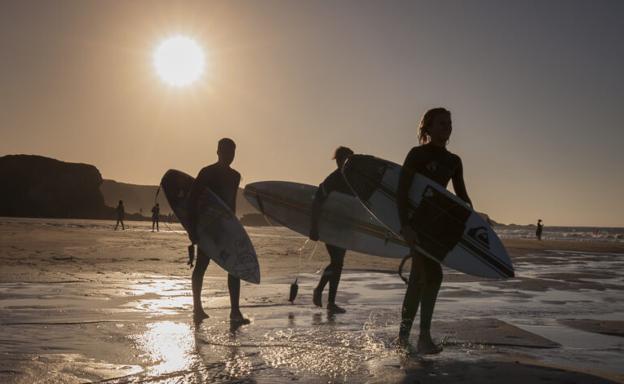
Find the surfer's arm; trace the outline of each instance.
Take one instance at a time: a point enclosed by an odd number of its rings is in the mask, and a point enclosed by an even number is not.
[[[310,224],[310,232],[309,236],[311,240],[317,241],[319,237],[318,230],[318,224],[322,210],[322,206],[332,189],[331,174],[320,184],[314,196],[313,202],[312,202],[310,215],[311,219]]]
[[[474,208],[470,199],[467,193],[465,184],[463,176],[463,167],[460,159],[459,164],[452,178],[453,188],[457,196]]]
[[[397,204],[398,212],[401,224],[401,234],[405,240],[410,246],[413,244],[418,242],[418,235],[409,223],[409,191],[415,174],[417,170],[424,166],[424,160],[419,147],[414,147],[408,154],[401,169],[397,194]]]
[[[316,199],[312,202],[311,212],[311,216],[310,229],[309,238],[314,241],[316,241],[319,239],[318,228],[318,222],[320,217],[321,207],[322,204],[316,201]]]
[[[241,176],[237,171],[233,171],[235,172],[235,185],[233,189],[233,195],[231,198],[231,205],[232,211],[236,216],[236,198],[240,184]]]
[[[408,196],[410,187],[419,164],[423,162],[418,155],[418,147],[414,147],[408,154],[401,169],[397,192],[397,205],[401,226],[404,227],[409,224],[409,198]]]
[[[310,218],[311,216],[309,238],[314,241],[316,241],[319,239],[318,228],[318,223],[319,221],[323,203],[327,197],[324,193],[323,188],[323,183],[319,187],[319,188],[315,194],[311,207]]]

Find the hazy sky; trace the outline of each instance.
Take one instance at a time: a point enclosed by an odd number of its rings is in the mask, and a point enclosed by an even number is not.
[[[0,155],[22,153],[48,156],[68,161],[95,164],[105,178],[140,184],[157,184],[165,170],[174,167],[195,175],[201,167],[216,161],[216,140],[227,135],[239,144],[234,167],[243,174],[242,184],[262,180],[287,180],[317,184],[336,166],[330,158],[335,147],[341,145],[401,163],[409,149],[417,143],[416,130],[421,114],[430,107],[445,106],[453,112],[454,131],[448,149],[462,156],[468,192],[477,209],[504,223],[531,223],[542,217],[547,225],[624,226],[624,153],[624,1],[369,1],[233,1],[211,2],[101,1],[1,1],[0,7]],[[209,61],[206,75],[190,88],[174,89],[159,80],[152,65],[152,53],[161,40],[176,33],[190,35],[205,49]]]

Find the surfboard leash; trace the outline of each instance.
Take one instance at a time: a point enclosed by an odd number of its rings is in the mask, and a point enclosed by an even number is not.
[[[301,269],[301,260],[303,252],[310,239],[306,239],[303,244],[298,250],[298,264],[297,275],[295,280],[290,286],[289,299],[287,300],[293,304],[298,292],[298,278],[300,277]],[[308,261],[310,260],[316,251],[317,245],[318,247],[318,242],[315,242],[315,245],[310,255],[307,260]]]
[[[411,253],[410,253],[403,258],[400,264],[398,269],[398,273],[399,277],[403,280],[405,284],[407,284],[409,283],[408,279],[403,276],[402,273],[403,268],[406,261],[412,256]]]

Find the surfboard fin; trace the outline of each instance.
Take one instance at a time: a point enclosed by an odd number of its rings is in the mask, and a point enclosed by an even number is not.
[[[289,300],[293,305],[298,292],[298,278],[296,278],[296,280],[291,284],[290,289]]]

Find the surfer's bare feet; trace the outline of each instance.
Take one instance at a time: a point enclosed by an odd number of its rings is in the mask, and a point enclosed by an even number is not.
[[[250,324],[250,320],[244,317],[242,313],[239,311],[235,311],[237,312],[231,312],[230,315],[230,322],[239,325],[243,325]]]
[[[443,351],[442,345],[438,345],[434,343],[429,333],[420,334],[417,346],[417,350],[419,354],[437,354]]]
[[[195,322],[200,322],[207,318],[209,318],[209,316],[203,309],[193,310],[193,317]]]
[[[409,342],[409,337],[399,336],[397,340],[397,348],[399,352],[403,354],[408,356],[412,356],[417,355],[417,351],[415,347]]]
[[[346,313],[346,311],[344,308],[340,307],[334,303],[328,303],[327,307],[327,311],[333,314],[339,314]]]
[[[313,302],[316,306],[321,307],[322,307],[322,292],[320,289],[316,288],[313,291]]]

